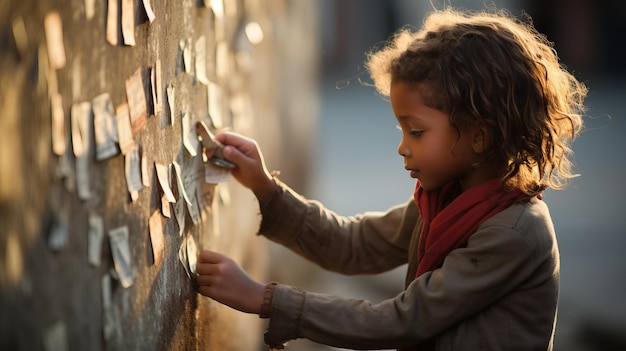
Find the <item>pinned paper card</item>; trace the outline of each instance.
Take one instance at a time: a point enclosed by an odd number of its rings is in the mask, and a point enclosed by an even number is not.
[[[163,216],[167,218],[171,218],[171,204],[168,200],[166,195],[164,193],[161,197],[161,212]]]
[[[57,93],[55,93],[50,97],[51,107],[51,114],[52,148],[54,153],[59,156],[65,153],[67,146],[67,141],[65,125],[65,114],[63,108],[63,103],[61,94]]]
[[[119,44],[120,24],[120,13],[119,0],[107,0],[107,12],[106,35],[106,39],[109,44],[116,46]]]
[[[158,267],[160,266],[163,258],[164,252],[164,238],[162,221],[161,216],[158,211],[154,211],[149,220],[149,228],[151,241],[154,260],[154,265]]]
[[[133,285],[134,275],[132,261],[129,243],[129,232],[127,226],[122,226],[109,231],[108,233],[110,242],[111,250],[114,262],[115,270],[117,273],[121,284],[125,289]]]
[[[80,115],[79,127],[81,131],[83,150],[82,154],[76,159],[76,172],[77,192],[79,199],[86,200],[91,197],[89,169],[90,169],[90,158],[91,154],[90,149],[91,138],[90,135],[92,119],[91,118],[91,113]]]
[[[130,115],[129,108],[128,104],[125,102],[116,107],[117,127],[118,141],[120,149],[122,154],[125,155],[133,148],[135,144],[130,119]]]
[[[102,217],[95,214],[90,214],[89,217],[88,242],[88,259],[89,263],[96,267],[100,265],[101,260],[102,244],[104,233],[104,225]]]
[[[183,144],[185,148],[189,153],[189,156],[196,157],[199,144],[198,139],[196,133],[196,127],[194,123],[192,123],[190,114],[187,112],[185,112],[182,118],[182,132]]]
[[[182,176],[184,188],[189,197],[188,210],[194,224],[199,224],[201,220],[200,212],[197,203],[196,189],[199,181],[204,178],[204,168],[200,157],[193,157],[185,159],[182,169]],[[193,206],[189,206],[190,203]]]
[[[187,242],[187,238],[190,236],[185,236],[182,241],[178,251],[179,255],[179,260],[184,269],[185,272],[189,279],[193,279],[192,276],[189,265],[188,255]]]
[[[151,24],[155,19],[156,17],[153,11],[152,7],[150,3],[150,0],[143,0],[142,2],[145,10],[149,21]]]
[[[70,112],[71,116],[71,128],[73,153],[77,157],[81,157],[89,147],[88,143],[89,141],[89,121],[91,117],[91,102],[80,102],[72,104]]]
[[[125,45],[130,46],[134,46],[136,45],[134,33],[134,25],[135,15],[134,0],[121,0],[122,14],[121,20],[122,22],[122,33]]]
[[[171,165],[172,171],[172,178],[176,179],[174,190],[173,192],[176,197],[177,201],[174,206],[175,216],[179,226],[179,235],[183,234],[185,227],[185,206],[189,207],[193,206],[188,197],[183,184],[181,169],[177,162],[173,162]]]
[[[125,173],[127,185],[128,190],[132,200],[134,201],[138,199],[138,193],[143,187],[141,175],[141,150],[139,145],[135,145],[135,146],[125,157]]]
[[[62,19],[58,11],[54,11],[47,14],[44,20],[44,25],[47,49],[50,68],[53,70],[57,70],[63,68],[66,63],[66,58],[63,39]]]
[[[194,238],[192,235],[188,235],[186,242],[187,252],[188,266],[192,277],[195,277],[197,270],[197,263],[198,251],[196,243]]]
[[[150,173],[149,173],[147,156],[142,151],[141,156],[141,177],[142,183],[144,187],[150,187],[151,185]]]
[[[97,160],[104,160],[119,154],[119,150],[117,146],[118,138],[117,121],[109,93],[104,93],[92,99],[92,106],[94,118],[94,129],[95,135],[96,157]]]
[[[49,220],[50,220],[50,224],[48,236],[48,244],[51,249],[56,251],[60,250],[66,246],[69,236],[69,211],[66,207],[62,207],[57,210],[60,212],[51,212]]]
[[[125,82],[126,92],[129,107],[131,124],[133,133],[134,134],[143,128],[147,123],[147,118],[148,116],[146,98],[144,87],[141,66]]]
[[[173,194],[170,188],[168,176],[168,167],[160,162],[155,162],[156,173],[164,195],[166,196],[168,201],[172,203],[176,203],[176,199]]]

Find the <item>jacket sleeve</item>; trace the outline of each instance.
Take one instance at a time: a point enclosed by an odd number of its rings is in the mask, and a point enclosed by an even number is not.
[[[525,237],[509,227],[489,226],[478,230],[469,240],[467,247],[454,250],[446,258],[441,268],[424,274],[410,284],[405,291],[393,298],[374,304],[364,300],[344,298],[332,295],[313,293],[281,284],[275,288],[271,304],[269,329],[265,336],[266,344],[275,347],[294,338],[307,338],[313,341],[337,347],[360,349],[380,349],[410,347],[436,336],[491,304],[514,289],[532,274],[540,260],[534,256],[532,246]]]
[[[262,220],[259,233],[329,270],[344,274],[369,274],[383,272],[407,263],[409,245],[418,216],[418,211],[413,201],[392,208],[386,212],[370,212],[360,215],[349,217],[340,216],[324,207],[321,203],[304,198],[276,179],[277,186],[273,195],[266,203],[261,203]]]

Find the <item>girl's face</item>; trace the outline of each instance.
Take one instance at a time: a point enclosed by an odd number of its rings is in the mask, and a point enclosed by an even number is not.
[[[452,181],[459,180],[464,190],[485,181],[484,177],[475,165],[480,160],[476,142],[480,135],[473,131],[458,131],[450,125],[448,114],[425,105],[422,91],[417,86],[401,81],[391,83],[390,98],[392,107],[402,133],[401,141],[398,147],[398,152],[404,159],[404,167],[409,171],[412,178],[419,179],[422,187],[427,191],[435,190]]]

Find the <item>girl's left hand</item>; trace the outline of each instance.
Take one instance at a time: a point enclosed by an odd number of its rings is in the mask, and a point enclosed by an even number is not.
[[[229,257],[213,251],[204,250],[198,255],[197,272],[197,281],[199,293],[215,300],[230,307],[246,313],[251,313],[260,314],[264,296],[265,285],[254,280],[244,271],[239,266],[236,262]]]

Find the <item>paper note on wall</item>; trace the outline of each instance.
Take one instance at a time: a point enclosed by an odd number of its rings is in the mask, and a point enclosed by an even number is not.
[[[107,11],[106,34],[106,39],[109,44],[116,46],[119,44],[120,24],[119,11],[120,9],[119,4],[119,0],[107,0]]]
[[[175,216],[179,226],[179,235],[183,234],[185,227],[185,206],[189,207],[193,206],[187,194],[183,184],[181,168],[177,162],[173,162],[171,165],[172,169],[172,178],[176,180],[174,190],[174,194],[176,197],[177,201],[174,206]]]
[[[167,166],[159,162],[155,162],[155,166],[158,180],[161,186],[163,193],[166,197],[169,202],[174,203],[177,201],[173,194],[170,187],[169,182],[168,175],[169,171]]]
[[[160,266],[163,258],[164,252],[164,237],[162,221],[161,215],[158,211],[154,211],[149,220],[149,229],[152,248],[154,260],[154,265],[158,267]]]
[[[134,33],[134,29],[135,23],[134,24],[135,17],[135,13],[134,0],[121,0],[122,14],[121,20],[122,22],[122,35],[124,40],[124,44],[130,46],[134,46],[136,45]]]
[[[138,200],[138,193],[143,187],[141,171],[141,149],[139,145],[135,145],[135,146],[125,157],[125,175],[127,184],[127,188],[131,197],[132,201]]]
[[[149,21],[151,23],[155,20],[156,16],[155,15],[149,0],[143,0],[142,2],[145,10]]]
[[[63,68],[66,63],[66,58],[63,39],[62,19],[58,11],[54,11],[47,14],[44,20],[44,25],[47,48],[49,63],[51,69],[56,70]]]
[[[88,245],[88,262],[94,266],[99,266],[101,261],[102,243],[104,235],[104,225],[102,217],[95,214],[89,214]]]
[[[100,161],[104,160],[119,154],[119,150],[117,146],[118,138],[117,121],[109,93],[104,93],[99,95],[92,100],[92,107],[94,118],[95,146],[96,146],[96,159]]]
[[[52,143],[52,148],[54,153],[59,156],[64,154],[67,148],[67,142],[65,122],[65,115],[63,107],[62,95],[54,92],[50,98],[51,108],[51,121]]]
[[[108,234],[110,242],[111,250],[114,262],[115,270],[117,273],[121,284],[125,289],[133,285],[134,276],[131,253],[129,243],[129,233],[127,225],[110,230]]]
[[[147,123],[148,114],[147,109],[146,96],[144,88],[141,66],[125,81],[126,93],[129,107],[131,124],[133,133],[136,133],[144,127]]]
[[[125,155],[133,148],[135,144],[132,129],[130,118],[130,114],[128,105],[125,101],[116,108],[117,126],[118,140],[119,146],[122,154]]]
[[[72,144],[74,156],[81,157],[89,147],[89,121],[91,117],[91,102],[80,102],[72,104],[70,112],[71,124]]]

